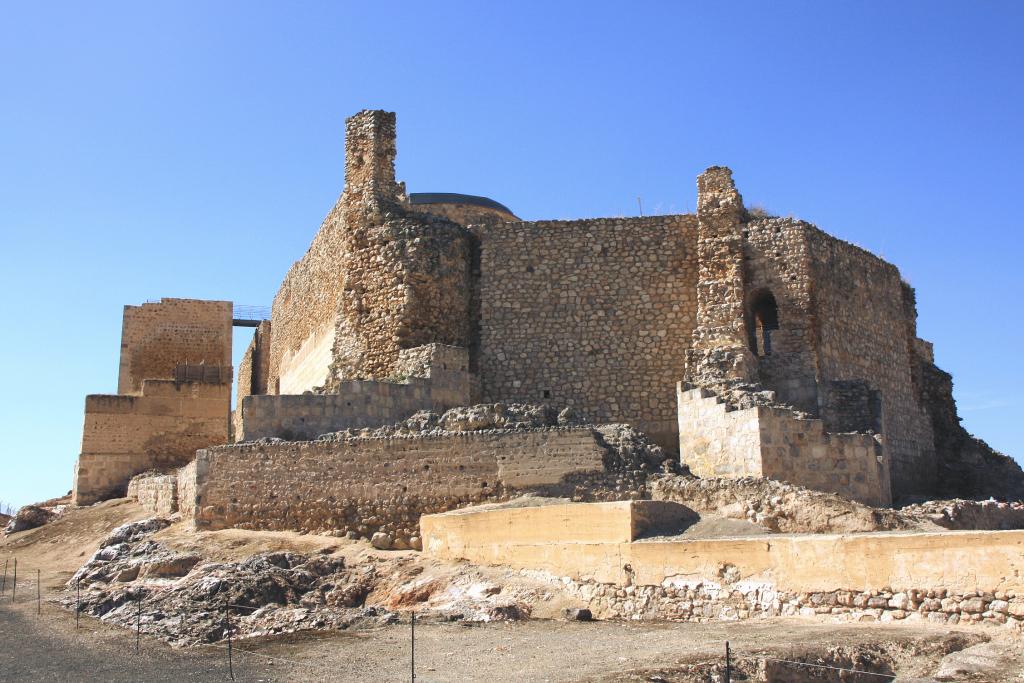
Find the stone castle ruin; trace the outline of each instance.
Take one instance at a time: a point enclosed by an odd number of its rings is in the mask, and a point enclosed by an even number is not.
[[[931,344],[917,337],[915,295],[896,267],[801,220],[763,215],[746,209],[728,168],[712,167],[699,176],[696,214],[566,221],[522,221],[495,200],[456,194],[409,194],[395,176],[395,115],[364,110],[346,121],[345,188],[303,257],[291,267],[239,366],[237,405],[230,407],[232,306],[229,302],[171,299],[125,308],[118,396],[87,396],[82,451],[76,466],[74,496],[79,505],[123,494],[134,476],[154,470],[164,474],[134,485],[136,494],[176,507],[203,528],[335,529],[361,536],[384,532],[397,547],[415,546],[419,515],[532,491],[590,501],[644,497],[644,475],[662,467],[685,468],[698,477],[759,477],[781,480],[877,506],[942,496],[1019,498],[1024,494],[1024,474],[1013,461],[964,432],[957,417],[950,376],[934,365]]]

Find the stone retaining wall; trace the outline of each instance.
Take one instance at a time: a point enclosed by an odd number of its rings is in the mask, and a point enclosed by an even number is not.
[[[573,504],[572,526],[561,523],[567,514],[563,506],[469,510],[422,517],[421,524],[424,551],[438,558],[538,571],[555,577],[589,603],[598,616],[704,621],[762,616],[823,614],[850,620],[924,619],[945,623],[986,621],[1020,627],[1024,613],[1024,531],[917,533],[874,533],[847,535],[784,535],[696,540],[646,540],[624,542],[610,518],[629,515],[621,503]],[[578,531],[592,528],[587,519],[593,517],[597,529],[611,529],[602,542]],[[529,538],[517,537],[516,529],[525,523],[531,530]]]
[[[178,511],[177,488],[177,475],[147,473],[132,478],[128,485],[127,492],[127,497],[136,500],[140,506],[149,512],[158,515],[168,515]]]
[[[310,440],[327,433],[352,428],[377,427],[399,422],[420,410],[442,412],[451,407],[472,404],[474,380],[469,373],[468,351],[464,348],[433,344],[400,351],[395,381],[339,380],[328,394],[311,393],[291,395],[255,395],[242,397],[235,427],[236,441],[254,440],[272,437],[294,440]]]
[[[199,450],[196,461],[179,474],[182,514],[203,529],[235,528],[325,531],[368,537],[377,532],[387,534],[398,546],[415,545],[420,514],[442,511],[482,501],[502,500],[526,490],[572,494],[575,476],[603,472],[604,449],[594,431],[585,427],[519,431],[498,431],[297,442],[251,442]]]
[[[680,385],[678,405],[681,461],[696,475],[702,477],[766,477],[817,490],[831,492],[870,505],[884,507],[892,504],[887,456],[880,441],[870,434],[825,432],[822,420],[803,417],[793,411],[778,407],[758,406],[737,410],[705,389],[684,390]]]
[[[129,481],[134,475],[150,470],[166,471],[186,464],[193,458],[196,450],[228,441],[231,385],[147,379],[142,383],[142,395],[90,395],[86,397],[81,453],[76,463],[73,491],[75,505],[87,505],[106,498],[124,495]]]

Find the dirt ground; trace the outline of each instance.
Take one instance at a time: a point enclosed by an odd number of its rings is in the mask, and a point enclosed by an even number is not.
[[[932,645],[952,636],[948,631],[923,627],[841,626],[791,619],[728,624],[579,623],[542,620],[493,624],[419,623],[415,633],[416,680],[425,683],[445,681],[587,681],[591,682],[673,680],[673,672],[695,662],[724,662],[725,641],[729,640],[733,661],[757,655],[790,660],[809,650],[884,642],[897,645],[905,659],[900,674],[925,675],[940,660]],[[87,618],[76,631],[74,616],[55,605],[43,603],[40,615],[31,600],[11,606],[8,598],[0,606],[0,679],[15,681],[229,681],[227,648],[219,645],[177,650],[143,635],[136,655],[134,633]],[[410,681],[412,632],[408,622],[366,632],[295,635],[233,643],[232,668],[237,681]],[[952,635],[980,643],[987,635],[968,629]],[[1020,669],[999,680],[1024,680]]]
[[[925,625],[834,624],[796,618],[727,623],[570,622],[554,619],[568,603],[552,598],[527,621],[473,624],[435,619],[418,622],[415,632],[416,681],[595,681],[691,681],[693,666],[719,666],[724,662],[725,642],[729,641],[734,661],[805,660],[837,648],[859,648],[888,654],[901,680],[929,680],[945,654],[983,643],[1005,657],[999,673],[948,680],[1024,681],[1024,639],[996,627],[970,627],[953,630]],[[228,681],[227,649],[222,645],[177,649],[142,634],[139,654],[135,653],[135,633],[84,616],[77,629],[74,614],[55,604],[67,580],[95,549],[102,537],[121,524],[149,516],[133,502],[116,500],[72,512],[49,525],[0,539],[0,562],[17,557],[19,565],[18,594],[12,605],[9,584],[0,599],[0,681]],[[400,623],[372,630],[306,633],[234,641],[232,667],[237,681],[410,681],[413,637],[407,611]],[[252,532],[237,530],[195,533],[176,523],[153,538],[176,549],[200,551],[207,559],[233,561],[267,550],[326,551],[360,562],[384,557],[422,564],[425,576],[472,572],[488,581],[528,581],[512,572],[424,560],[417,552],[378,552],[364,542],[288,532]],[[770,680],[841,680],[792,676]],[[34,573],[38,568],[40,579],[37,596]],[[872,680],[863,676],[844,680]]]

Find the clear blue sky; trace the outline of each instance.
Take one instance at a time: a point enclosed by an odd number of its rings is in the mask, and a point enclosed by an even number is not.
[[[343,118],[365,107],[398,112],[400,176],[412,191],[453,191],[493,196],[527,219],[633,215],[639,195],[649,213],[693,210],[696,174],[711,164],[729,165],[748,203],[804,218],[897,264],[918,291],[920,335],[935,342],[938,363],[953,374],[966,427],[1017,458],[1024,456],[1024,415],[1017,392],[1024,386],[1021,219],[1024,4],[1013,2],[588,3],[9,2],[0,6],[0,280],[3,293],[0,500],[22,504],[68,491],[80,442],[84,394],[115,391],[122,305],[165,296],[225,299],[268,305],[287,267],[301,256],[343,184]],[[236,335],[236,356],[249,340]]]

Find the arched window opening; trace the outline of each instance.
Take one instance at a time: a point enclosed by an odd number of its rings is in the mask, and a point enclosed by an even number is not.
[[[779,328],[778,306],[772,293],[768,290],[759,290],[752,296],[750,305],[751,324],[751,348],[759,356],[767,356],[772,354],[772,333]]]

